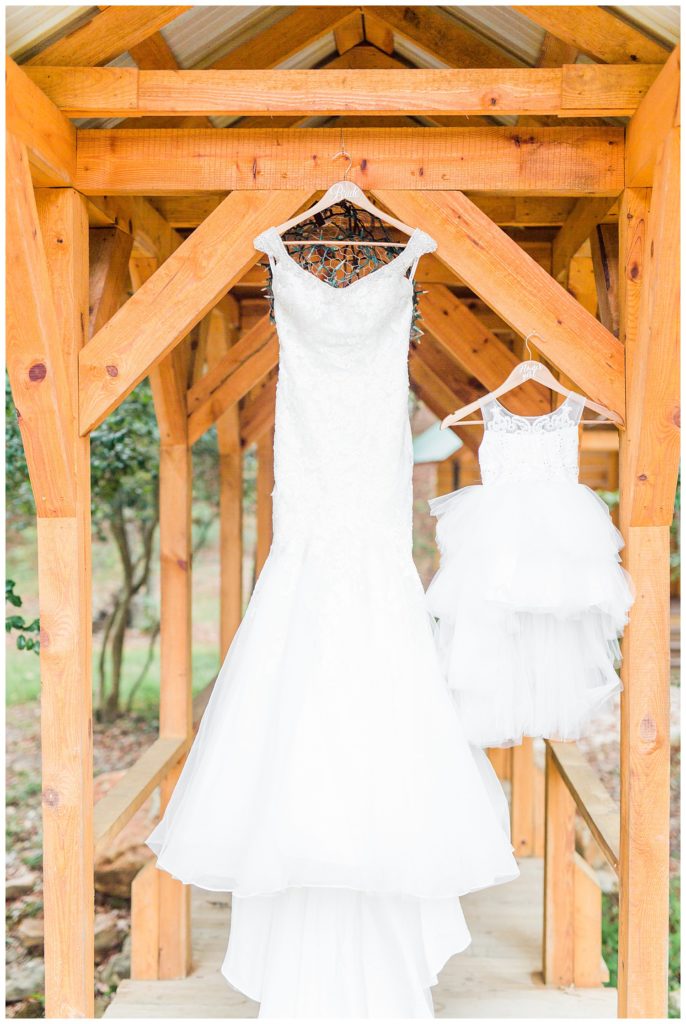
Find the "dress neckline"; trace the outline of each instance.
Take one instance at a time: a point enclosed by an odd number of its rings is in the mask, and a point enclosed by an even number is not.
[[[404,248],[400,254],[379,268],[363,276],[343,287],[337,287],[311,273],[299,264],[290,253],[276,227],[271,227],[270,231],[278,241],[279,247],[286,261],[302,274],[334,293],[344,293],[362,284],[372,278],[378,276],[404,258],[421,233],[421,229],[417,226],[408,238]],[[316,239],[312,244],[317,244]]]
[[[502,411],[509,416],[522,421],[531,422],[550,419],[558,414],[569,405],[575,396],[571,392],[560,405],[555,409],[548,413],[535,416],[526,416],[514,413],[508,409],[495,397],[490,400]]]

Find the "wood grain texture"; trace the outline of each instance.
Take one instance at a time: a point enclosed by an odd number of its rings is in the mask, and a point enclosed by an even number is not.
[[[609,973],[602,957],[602,891],[592,868],[579,854],[575,852],[574,863],[574,983],[576,987],[583,988],[599,987],[609,981]]]
[[[412,388],[420,399],[438,419],[443,419],[460,405],[460,399],[445,381],[425,359],[421,345],[410,351],[409,362],[410,381]],[[480,439],[472,427],[455,426],[450,428],[471,451],[477,452]]]
[[[627,130],[626,163],[626,182],[629,187],[651,186],[659,150],[672,127],[677,126],[680,120],[680,48],[677,46],[642,102],[632,117]]]
[[[131,888],[131,980],[157,980],[159,973],[159,888],[160,874],[156,866],[155,860],[151,859],[142,867],[133,880]]]
[[[308,192],[265,194],[236,192],[231,194],[217,210],[180,246],[89,343],[80,360],[81,384],[81,432],[89,431],[126,397],[140,380],[165,357],[258,257],[251,242],[261,231],[292,213],[308,199]]]
[[[138,758],[121,779],[95,804],[93,825],[96,856],[106,854],[112,840],[133,816],[169,771],[185,754],[189,745],[187,737],[165,737],[158,739]]]
[[[264,433],[270,428],[274,421],[277,379],[277,373],[275,369],[265,380],[262,384],[254,388],[240,412],[241,444],[244,450],[251,445],[257,442]]]
[[[553,6],[515,6],[514,9],[525,15],[552,35],[571,45],[594,60],[609,63],[625,64],[634,63],[660,64],[665,62],[670,51],[661,44],[655,42],[638,29],[617,17],[609,9],[593,6],[580,7],[557,5]]]
[[[266,315],[239,340],[224,355],[190,390],[187,397],[189,440],[192,445],[207,429],[237,403],[278,364],[279,350],[275,326]]]
[[[110,228],[94,228],[89,231],[89,337],[93,336],[111,317],[125,300],[129,276],[128,266],[133,244],[133,236],[115,227]]]
[[[38,517],[73,516],[77,507],[72,454],[69,439],[73,424],[72,410],[76,395],[70,388],[61,345],[63,326],[58,320],[33,190],[26,148],[12,136],[7,137],[6,201],[7,289],[6,306],[7,366]]]
[[[368,26],[372,19],[389,30],[391,37],[397,35],[414,43],[427,53],[450,66],[462,68],[511,68],[517,66],[517,62],[497,47],[485,41],[463,24],[439,8],[430,6],[414,6],[408,7],[388,5],[363,7],[363,12]],[[378,38],[379,30],[378,25],[375,32]]]
[[[552,249],[552,276],[563,283],[567,281],[570,261],[589,237],[596,225],[600,223],[613,203],[607,198],[588,199],[582,198],[577,200],[567,219],[554,238]]]
[[[512,196],[525,195],[618,195],[624,185],[624,130],[615,128],[528,128],[525,135],[513,128],[480,128],[348,129],[345,140],[355,159],[349,177],[363,188],[481,191]],[[327,189],[341,174],[330,158],[340,147],[340,133],[334,129],[214,130],[128,132],[115,129],[78,131],[76,186],[86,195],[150,194],[193,194],[234,190]]]
[[[288,9],[288,14],[273,25],[263,30],[256,36],[230,51],[211,65],[214,70],[236,70],[269,69],[283,62],[323,36],[334,31],[342,23],[346,23],[356,10],[354,6],[315,5]]]
[[[166,25],[190,8],[186,7],[114,5],[104,8],[88,22],[44,49],[26,63],[31,66],[92,66],[108,63]]]
[[[545,802],[546,807],[545,830],[543,974],[546,985],[567,986],[574,984],[574,866],[575,844],[575,804],[548,746],[546,752]]]
[[[590,237],[592,258],[598,305],[598,315],[602,324],[616,336],[619,337],[619,268],[618,264],[619,250],[618,225],[614,224],[597,224]]]
[[[585,393],[623,415],[624,411],[624,353],[621,344],[541,268],[464,196],[457,192],[430,193],[375,191],[375,195],[398,216],[410,223],[420,223],[438,242],[438,254],[468,285],[523,337],[536,330],[538,347],[558,368],[569,375]]]
[[[680,197],[679,130],[672,129],[662,148],[656,168],[647,228],[642,270],[643,281],[635,336],[626,336],[626,359],[631,365],[631,376],[627,396],[626,454],[623,497],[629,522],[634,526],[669,525],[672,521],[680,452],[680,393],[679,376],[680,294],[679,221]]]
[[[34,67],[25,72],[67,117],[155,117],[212,115],[233,116],[274,114],[305,117],[315,115],[482,115],[529,114],[592,117],[634,113],[660,71],[659,66],[637,67],[596,67],[589,71],[571,64],[562,68],[489,69],[485,68],[411,69],[341,69],[242,71],[150,70],[122,67]]]
[[[60,442],[66,447],[73,484],[73,512],[58,517],[37,519],[39,606],[41,630],[41,758],[43,829],[43,894],[45,925],[45,1014],[54,1017],[93,1017],[93,967],[94,963],[92,649],[91,548],[89,440],[78,437],[76,417],[79,350],[86,340],[88,316],[88,225],[85,200],[71,189],[46,189],[37,193],[37,211],[47,270],[45,299],[51,299],[58,327],[56,341],[67,390],[59,396],[65,415],[59,428],[64,432],[59,440],[49,434],[52,427],[47,419],[39,424],[38,440],[49,458]]]
[[[533,749],[533,741],[525,736],[522,743],[512,749],[511,783],[511,841],[517,858],[533,856],[535,839],[535,800],[537,795],[535,784],[535,767]]]
[[[74,176],[76,163],[76,130],[64,115],[27,76],[24,70],[8,57],[6,61],[6,128],[13,136],[27,147],[35,186],[57,187],[71,184]]]
[[[608,792],[597,773],[587,760],[576,744],[553,741],[546,741],[557,771],[567,787],[575,803],[577,810],[584,819],[611,867],[616,871],[619,867],[620,847],[620,835],[619,808]]]
[[[475,377],[487,392],[493,390],[501,384],[520,361],[492,332],[485,327],[474,313],[443,285],[432,285],[421,298],[420,306],[424,324],[433,337],[452,355],[470,376]],[[529,382],[523,386],[511,392],[505,402],[511,410],[521,415],[539,415],[550,412],[550,401],[546,391]]]
[[[113,225],[133,236],[134,242],[132,253],[134,257],[155,257],[163,262],[183,241],[183,236],[176,232],[154,206],[142,196],[113,196],[99,195],[89,197],[89,221],[92,226],[102,226]]]

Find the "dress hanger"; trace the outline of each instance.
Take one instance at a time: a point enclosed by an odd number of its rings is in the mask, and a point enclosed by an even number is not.
[[[534,380],[555,392],[568,397],[576,394],[562,385],[542,362],[531,358],[519,363],[499,387],[443,419],[441,429],[464,422],[464,425],[483,424],[483,420],[464,420],[470,414],[479,410],[489,401],[498,398],[529,380]],[[589,425],[611,423],[623,428],[624,421],[618,414],[602,405],[582,396],[578,396],[587,408],[598,413],[601,418],[580,421]],[[531,357],[529,341],[537,332],[533,331],[525,338],[525,345]]]
[[[343,179],[331,185],[322,198],[310,208],[278,226],[276,230],[280,236],[295,226],[326,210],[335,204],[345,200],[354,204],[390,226],[394,227],[407,235],[412,235],[416,230],[383,211],[372,203],[358,185],[347,178],[353,163],[351,156],[345,147],[341,130],[341,150],[331,158],[335,160],[342,156],[347,158],[348,162]],[[381,241],[352,239],[339,241],[326,241],[327,246],[368,246],[398,248],[400,243]],[[299,240],[283,242],[286,246],[299,245],[313,245],[312,240]]]

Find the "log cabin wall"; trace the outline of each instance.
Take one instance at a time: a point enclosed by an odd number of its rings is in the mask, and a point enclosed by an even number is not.
[[[190,704],[191,446],[214,422],[219,429],[221,505],[221,654],[241,621],[241,455],[250,444],[258,449],[258,572],[270,542],[271,447],[278,354],[252,238],[301,209],[341,174],[330,158],[344,141],[354,160],[350,176],[390,212],[435,236],[439,250],[420,265],[424,338],[409,354],[415,394],[439,417],[499,384],[523,354],[523,338],[535,330],[537,353],[565,383],[614,409],[626,422],[618,436],[585,434],[581,467],[594,485],[620,490],[619,515],[637,598],[624,644],[620,809],[616,808],[571,744],[547,745],[545,785],[528,746],[493,756],[511,786],[514,843],[521,856],[545,854],[543,974],[548,985],[599,984],[599,891],[573,849],[574,818],[581,813],[620,879],[618,1014],[628,1018],[666,1015],[669,837],[669,538],[678,465],[679,50],[657,20],[631,21],[623,8],[519,7],[472,7],[270,7],[244,21],[240,8],[156,7],[63,8],[47,28],[16,30],[7,64],[7,360],[36,505],[39,545],[47,1017],[93,1016],[93,857],[157,786],[168,800],[207,696]],[[160,432],[162,626],[159,740],[94,809],[92,791],[89,433],[147,376],[151,382]],[[147,867],[133,883],[133,975],[152,980],[185,976],[191,965],[190,895],[178,882]],[[533,415],[550,408],[550,396],[529,384],[515,395],[518,413]],[[455,463],[461,484],[473,477],[475,433],[462,426],[463,454]],[[193,18],[217,18],[200,53]]]

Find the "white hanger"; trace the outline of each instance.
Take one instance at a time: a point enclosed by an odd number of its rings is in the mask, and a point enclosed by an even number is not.
[[[341,150],[331,158],[335,160],[342,156],[347,158],[348,164],[342,179],[332,185],[320,200],[307,210],[278,226],[276,230],[281,235],[298,224],[342,201],[346,200],[407,235],[413,234],[416,230],[386,213],[372,203],[357,184],[346,179],[352,165],[352,158],[345,148],[343,141],[343,135],[341,131]],[[327,241],[326,244],[332,246],[344,246],[357,245],[361,246],[398,247],[398,243],[368,240],[352,240],[348,241]],[[314,240],[285,241],[285,245],[312,245]]]
[[[563,386],[543,363],[530,358],[518,364],[498,388],[443,419],[441,429],[463,422],[468,415],[481,409],[488,401],[498,398],[529,380],[534,380],[557,393],[567,397],[576,394]],[[582,396],[578,396],[589,409],[598,413],[601,418],[581,421],[588,424],[612,423],[620,427],[624,425],[623,419],[615,412],[602,405]],[[525,338],[525,345],[531,355],[529,340],[538,332],[533,331]],[[464,425],[483,424],[484,420],[468,420]]]

